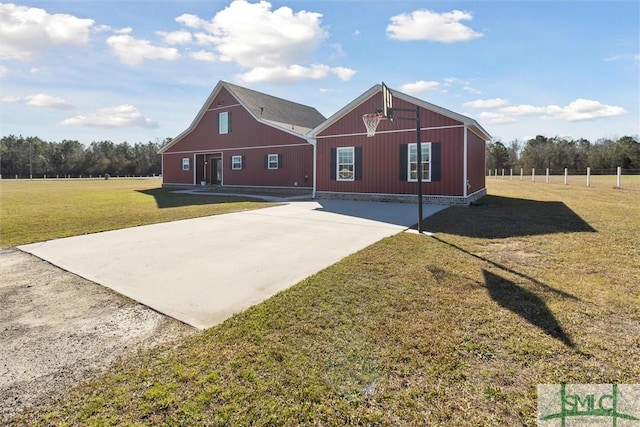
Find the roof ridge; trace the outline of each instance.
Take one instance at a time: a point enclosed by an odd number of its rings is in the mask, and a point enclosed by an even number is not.
[[[226,88],[229,89],[229,86],[258,94],[289,103],[312,109],[317,110],[316,108],[310,105],[304,104],[284,98],[266,93],[232,83],[224,81],[221,81]]]

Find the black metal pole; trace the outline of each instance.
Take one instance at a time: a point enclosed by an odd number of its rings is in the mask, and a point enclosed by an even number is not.
[[[416,144],[417,154],[417,182],[418,188],[417,192],[418,198],[418,232],[422,233],[423,206],[422,181],[423,175],[421,144],[421,130],[420,107],[416,105],[416,134],[417,140]]]

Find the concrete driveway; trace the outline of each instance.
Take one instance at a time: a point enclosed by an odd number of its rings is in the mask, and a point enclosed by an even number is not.
[[[347,256],[385,237],[393,235],[416,223],[417,207],[412,204],[338,201],[323,200],[294,202],[276,207],[138,227],[61,239],[20,246],[20,250],[30,253],[66,270],[116,291],[171,317],[201,329],[216,325],[234,314],[262,301]],[[424,217],[431,215],[445,206],[424,205]]]

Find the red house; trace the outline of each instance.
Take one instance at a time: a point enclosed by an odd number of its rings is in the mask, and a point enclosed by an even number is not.
[[[219,82],[188,129],[161,150],[163,162],[163,186],[207,184],[234,187],[308,189],[314,197],[416,202],[417,198],[416,120],[383,120],[378,126],[375,136],[367,137],[361,115],[376,112],[382,105],[382,86],[376,85],[326,120],[316,109],[224,82]],[[394,109],[421,109],[421,134],[424,202],[445,204],[468,204],[486,195],[484,168],[485,162],[485,143],[491,137],[475,120],[394,90]]]
[[[363,114],[373,113],[382,107],[382,85],[376,85],[315,128],[307,135],[311,143],[315,145],[317,173],[315,184],[315,196],[319,198],[340,198],[395,201],[417,201],[416,121],[397,118],[393,121],[383,120],[378,125],[375,136],[367,137],[362,118]],[[393,91],[393,108],[415,111],[418,105],[421,109],[421,142],[423,173],[423,193],[425,202],[444,204],[468,204],[486,195],[484,167],[485,163],[485,143],[491,137],[475,120],[402,93]],[[395,115],[415,118],[415,112],[408,112]]]
[[[161,150],[163,182],[165,186],[209,184],[227,186],[237,186],[291,188],[307,188],[312,191],[313,157],[313,147],[305,137],[306,133],[325,121],[325,117],[313,108],[221,81],[217,85],[189,127]]]

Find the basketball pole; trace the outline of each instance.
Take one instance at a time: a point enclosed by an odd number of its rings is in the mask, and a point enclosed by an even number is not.
[[[423,171],[421,145],[421,108],[417,104],[415,109],[401,108],[394,108],[390,109],[392,114],[398,111],[408,112],[415,111],[415,118],[407,117],[397,117],[393,116],[394,119],[409,120],[415,120],[416,124],[416,139],[417,161],[417,178],[418,214],[418,234],[423,232],[422,226],[423,212],[423,191],[422,187],[423,179]]]
[[[418,233],[422,234],[423,205],[422,182],[423,177],[422,166],[421,138],[421,129],[420,106],[416,105],[416,134],[417,164],[417,177],[418,191],[417,189],[418,197]]]

